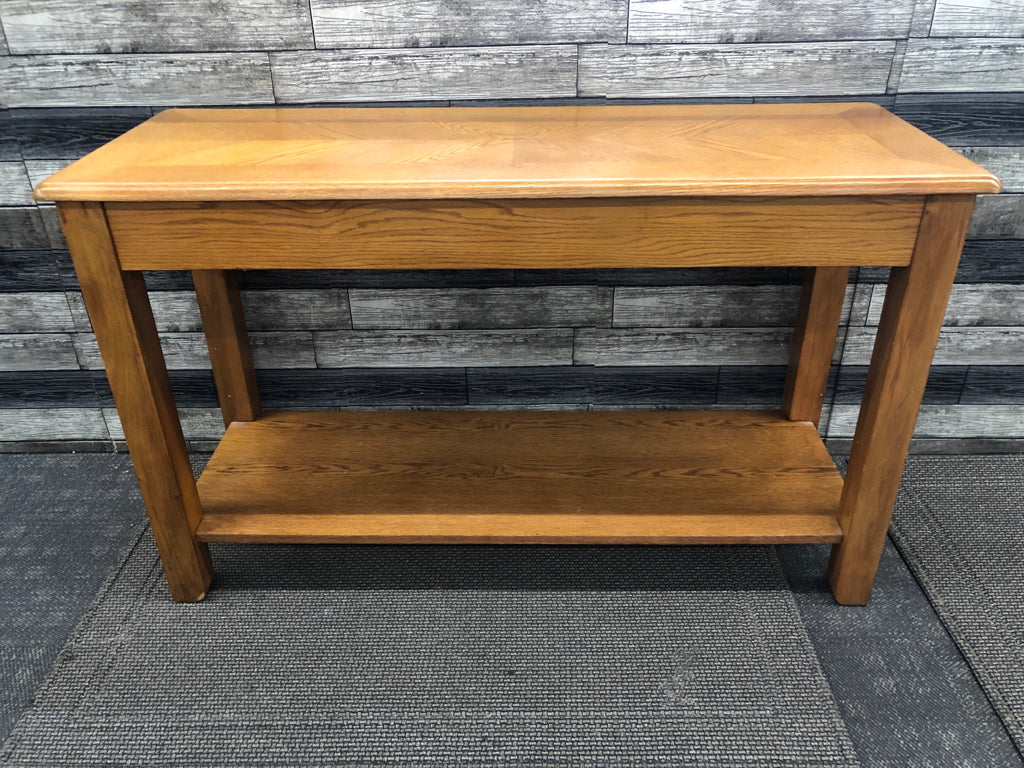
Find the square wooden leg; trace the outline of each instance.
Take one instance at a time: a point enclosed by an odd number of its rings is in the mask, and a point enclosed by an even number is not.
[[[908,450],[974,202],[973,195],[930,196],[926,201],[911,264],[892,270],[870,366],[839,509],[839,519],[844,539],[833,547],[828,577],[837,602],[845,604],[865,604],[869,601]]]
[[[58,211],[109,380],[173,599],[192,602],[204,598],[214,573],[207,546],[196,539],[194,532],[203,516],[142,273],[121,271],[102,204],[70,202],[58,204]]]

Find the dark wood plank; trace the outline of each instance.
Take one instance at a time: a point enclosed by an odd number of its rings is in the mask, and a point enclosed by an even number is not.
[[[967,284],[995,283],[1014,284],[1024,284],[1024,240],[969,239],[965,244],[956,279],[956,283]],[[888,277],[888,268],[860,268],[858,280],[862,283],[884,283]]]
[[[831,41],[847,39],[872,40],[907,36],[915,4],[914,0],[902,0],[881,4],[870,2],[823,3],[812,0],[797,2],[780,2],[776,0],[743,0],[727,3],[711,0],[631,0],[629,16],[629,43],[749,43],[810,41],[814,40]]]
[[[19,109],[10,112],[6,118],[5,131],[20,147],[25,160],[52,159],[75,160],[111,141],[152,116],[152,110],[147,107],[128,107],[124,108],[79,108]]]
[[[807,269],[799,304],[790,355],[788,372],[782,399],[782,410],[793,421],[810,421],[817,427],[825,399],[827,382],[839,327],[849,274],[849,268],[818,268]]]
[[[13,54],[122,53],[209,51],[241,51],[312,48],[314,44],[307,0],[219,0],[215,3],[192,3],[185,7],[173,0],[148,0],[143,4],[113,0],[93,0],[85,6],[75,0],[6,0],[3,10],[4,29]]]
[[[709,267],[705,268],[620,268],[598,269],[520,269],[513,272],[516,285],[574,285],[593,284],[617,287],[622,286],[638,287],[657,286],[669,287],[690,286],[738,286],[801,285],[803,269],[795,267]]]
[[[844,486],[839,516],[844,536],[842,543],[833,548],[828,577],[837,601],[843,604],[866,604],[870,595],[922,396],[973,205],[972,196],[937,196],[927,200],[911,265],[893,270],[871,363],[871,367]]]
[[[873,42],[786,43],[755,45],[636,45],[628,46],[584,45],[580,46],[579,91],[581,96],[630,97],[718,96],[880,94],[885,92],[896,43],[879,41]]]
[[[172,596],[181,602],[203,599],[212,577],[212,567],[207,547],[195,539],[193,532],[203,515],[141,274],[120,271],[102,206],[96,204],[65,203],[58,208],[69,241],[84,296],[96,333],[101,341],[105,365],[115,397]]]
[[[969,366],[943,365],[932,365],[929,372],[922,400],[922,404],[957,404],[960,400]],[[834,399],[835,403],[843,405],[859,405],[862,400],[867,377],[868,367],[864,365],[844,365],[839,369]]]
[[[425,48],[429,47],[522,45],[536,43],[626,42],[626,0],[508,0],[498,3],[449,3],[442,0],[363,0],[355,13],[352,3],[345,0],[312,0],[310,7],[318,48]]]
[[[603,405],[664,406],[689,406],[715,404],[718,373],[717,366],[639,368],[573,366],[569,367],[550,367],[504,368],[475,368],[466,371],[470,405],[596,404]]]
[[[55,252],[48,250],[0,250],[0,292],[47,291],[61,290],[66,287],[57,266]]]
[[[46,249],[50,248],[50,240],[45,229],[38,207],[34,206],[0,208],[0,249],[25,250]]]
[[[514,284],[513,270],[497,269],[465,270],[458,269],[392,270],[246,270],[239,275],[242,289],[262,290],[273,289],[332,289],[355,288],[381,289],[386,288],[458,288],[463,287],[484,288],[510,286]]]
[[[465,370],[457,367],[441,368],[388,368],[257,370],[257,379],[265,408],[312,409],[366,407],[389,407],[400,408],[429,406],[446,408],[463,406],[467,403]]]
[[[274,88],[278,101],[283,104],[376,101],[384,99],[442,100],[476,98],[507,98],[572,96],[576,94],[576,47],[569,45],[427,49],[412,48],[341,51],[278,52],[270,54],[274,77]]]
[[[82,371],[13,371],[0,373],[0,409],[51,408],[99,408],[101,404],[94,385],[92,372]]]
[[[212,270],[195,270],[193,279],[225,427],[236,421],[242,422],[253,421],[260,414],[260,404],[251,349],[247,333],[241,298],[235,273]]]
[[[893,111],[900,117],[947,144],[954,146],[1024,146],[1024,95],[1008,93],[985,95],[964,94],[920,95],[898,95]]]
[[[689,543],[795,541],[835,541],[839,534],[833,514],[842,483],[816,432],[809,425],[786,422],[773,412],[512,413],[289,413],[279,412],[252,423],[232,425],[198,483],[205,513],[197,535],[206,540],[285,541],[580,543]]]
[[[1024,365],[1012,365],[1010,366],[972,366],[968,368],[961,397],[959,402],[963,404],[993,404],[1024,405]]]
[[[354,289],[349,292],[352,326],[358,329],[451,329],[610,326],[612,318],[612,289],[598,286],[519,287],[480,289],[453,288],[432,289],[376,290]]]

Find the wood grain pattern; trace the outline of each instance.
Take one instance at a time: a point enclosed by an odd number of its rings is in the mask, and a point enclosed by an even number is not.
[[[499,3],[451,3],[436,0],[312,0],[310,7],[318,48],[410,48],[439,46],[516,45],[540,43],[625,42],[627,0],[509,0]]]
[[[930,34],[935,37],[1024,37],[1024,16],[1020,0],[936,0]]]
[[[47,370],[76,370],[79,366],[71,336],[64,333],[27,333],[23,334],[0,334],[0,371]]]
[[[168,110],[40,184],[36,199],[90,199],[102,201],[358,200],[605,197],[668,195],[733,196],[907,195],[943,192],[997,192],[1000,188],[996,177],[873,104],[781,104],[379,109]]]
[[[47,160],[60,159],[75,160],[111,141],[153,116],[153,110],[148,107],[103,108],[77,107],[78,108],[20,109],[5,116],[4,122],[5,132],[18,146],[25,160]]]
[[[975,211],[968,232],[968,238],[1013,239],[1024,239],[1024,194],[1005,194],[1001,195],[979,195]]]
[[[959,402],[965,404],[991,404],[1024,405],[1024,366],[972,366],[968,368]]]
[[[910,39],[900,81],[902,92],[985,92],[1024,91],[1024,69],[1019,65],[1024,56],[1024,42],[1018,39]]]
[[[27,207],[0,207],[0,249],[24,250],[33,249],[46,249],[50,247],[50,242],[39,211],[35,206]]]
[[[743,0],[727,3],[716,0],[631,0],[629,7],[629,43],[753,43],[856,39],[865,40],[906,37],[915,5],[914,0],[897,0],[887,3],[861,2],[781,2],[777,0]]]
[[[246,51],[314,47],[307,3],[303,0],[219,0],[215,3],[193,2],[184,7],[176,0],[147,0],[142,4],[121,0],[92,0],[86,6],[75,0],[6,0],[2,12],[4,27],[13,54],[122,53],[205,51]]]
[[[260,402],[251,349],[247,333],[241,298],[235,273],[212,270],[195,270],[192,275],[200,311],[225,427],[236,421],[253,421],[260,414]]]
[[[857,198],[830,197],[799,199],[657,199],[640,201],[615,199],[456,201],[126,204],[106,205],[123,269],[342,268],[487,268],[716,266],[720,265],[905,264],[910,256],[921,197]]]
[[[807,269],[801,294],[791,348],[788,371],[782,399],[782,409],[789,419],[796,421],[808,421],[818,426],[825,399],[827,382],[840,323],[850,268],[818,268]]]
[[[612,289],[598,286],[564,286],[560,287],[520,287],[480,289],[455,288],[441,289],[406,289],[392,290],[352,289],[349,293],[353,327],[359,329],[463,329],[598,326],[610,326],[612,315]]]
[[[614,295],[614,327],[755,327],[792,326],[795,321],[799,289],[794,286],[722,286],[639,287],[616,287]]]
[[[584,45],[580,46],[579,91],[580,96],[601,96],[609,98],[647,98],[746,96],[801,96],[884,93],[895,48],[893,42],[850,42],[846,43],[802,43],[751,45]]]
[[[267,54],[245,53],[196,53],[187,57],[153,54],[61,56],[14,56],[0,60],[0,106],[9,108],[77,106],[85,102],[91,106],[114,106],[158,103],[165,105],[249,104],[272,103],[274,99]]]
[[[39,293],[33,292],[13,293],[0,293],[0,334],[11,333],[32,333],[76,330],[65,296],[61,293]]]
[[[955,285],[952,290],[943,321],[943,327],[958,326],[1024,326],[1024,285],[1012,285],[992,284],[990,285]],[[867,320],[868,324],[877,325],[880,319],[885,293],[885,286],[877,286],[873,292]]]
[[[773,413],[352,413],[273,413],[253,423],[232,425],[199,482],[205,515],[197,534],[205,540],[251,541],[589,543],[704,543],[728,541],[835,541],[839,535],[833,514],[842,482],[815,431],[806,425],[786,423]]]
[[[833,548],[828,577],[837,601],[844,604],[866,604],[869,599],[927,377],[974,202],[971,196],[940,196],[927,199],[912,263],[893,271],[873,353],[865,393],[844,484],[838,517],[844,533],[843,542]]]
[[[392,367],[565,365],[573,362],[573,330],[569,328],[544,329],[425,331],[409,330],[316,332],[314,337],[318,365],[325,367],[362,367],[381,366]]]
[[[1024,147],[1000,147],[968,147],[960,150],[964,156],[991,171],[1000,178],[1005,192],[1024,192]]]
[[[82,440],[109,440],[109,436],[103,416],[99,408],[0,408],[0,441]]]
[[[197,601],[205,595],[213,574],[208,548],[192,535],[202,516],[202,512],[141,274],[120,272],[101,205],[64,202],[58,209],[68,238],[82,290],[102,350],[107,375],[125,427],[126,436],[172,597],[178,601]]]
[[[1017,94],[940,94],[908,94],[898,96],[894,108],[895,113],[935,138],[952,146],[1024,146],[1024,96]]]
[[[787,363],[792,333],[789,329],[685,329],[667,328],[595,329],[581,328],[575,332],[574,360],[577,364],[611,366],[712,365],[783,365]]]
[[[1024,404],[1014,403],[1010,404],[928,404],[922,406],[913,434],[915,439],[940,438],[946,439],[961,438],[1024,438]],[[829,437],[848,437],[853,435],[859,412],[858,406],[834,405],[829,427]]]
[[[20,162],[0,162],[0,206],[30,206],[33,202],[31,192],[31,187],[24,163]]]
[[[1006,365],[1017,364],[1024,359],[1024,341],[1019,326],[1006,327],[972,327],[944,328],[940,334],[934,357],[935,365]],[[843,364],[866,364],[870,358],[875,328],[851,328],[846,337]]]
[[[340,51],[279,52],[270,54],[276,100],[282,104],[409,100],[432,101],[454,99],[506,99],[540,97],[554,98],[576,96],[576,47],[564,45],[420,49],[411,48]]]

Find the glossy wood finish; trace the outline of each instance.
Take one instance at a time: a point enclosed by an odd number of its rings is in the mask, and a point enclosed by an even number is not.
[[[248,338],[236,273],[232,271],[212,270],[194,270],[193,279],[225,427],[235,421],[251,421],[259,415],[260,403],[251,349]]]
[[[815,267],[806,269],[804,277],[783,397],[782,409],[792,421],[811,421],[816,427],[819,423],[830,366],[838,331],[850,268]]]
[[[927,200],[912,264],[892,270],[846,474],[839,514],[844,534],[843,541],[833,548],[828,575],[837,602],[848,604],[868,603],[920,404],[972,210],[972,196],[940,196]]]
[[[102,207],[95,203],[60,203],[58,210],[107,373],[173,599],[181,602],[203,599],[212,578],[212,566],[207,546],[197,541],[193,533],[201,518],[202,513],[142,274],[120,271]]]
[[[106,205],[123,269],[336,268],[387,269],[472,268],[559,268],[814,265],[888,265],[909,263],[923,202],[919,196],[878,198],[647,198],[633,199],[247,203],[111,204]]]
[[[391,543],[701,543],[832,542],[840,539],[835,514],[843,482],[815,430],[808,424],[789,422],[775,412],[569,412],[559,413],[399,412],[270,413],[253,423],[231,425],[198,484],[205,514],[196,535],[207,541],[255,541]]]
[[[837,104],[608,106],[495,108],[167,110],[38,185],[37,200],[146,201],[428,199],[677,196],[802,196],[924,194],[998,192],[1000,183],[993,175],[874,104]]]

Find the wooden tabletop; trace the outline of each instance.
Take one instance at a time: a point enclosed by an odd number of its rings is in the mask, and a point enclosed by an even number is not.
[[[39,184],[34,193],[38,200],[91,201],[154,201],[511,198],[535,197],[873,195],[999,192],[998,178],[875,104],[862,103],[829,104],[447,108],[176,109],[165,111]]]

